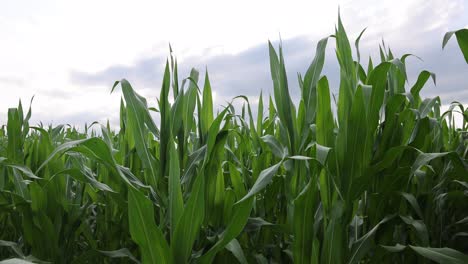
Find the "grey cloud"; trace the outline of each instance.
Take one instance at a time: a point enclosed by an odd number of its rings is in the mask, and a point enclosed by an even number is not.
[[[72,71],[70,74],[70,79],[72,83],[80,84],[85,86],[102,85],[110,86],[117,80],[124,78],[137,85],[141,85],[145,87],[150,87],[155,85],[163,73],[165,58],[161,57],[151,57],[137,61],[134,65],[129,66],[119,65],[112,66],[102,71],[95,73],[89,73],[77,71]]]
[[[425,61],[421,62],[414,59],[408,59],[409,87],[415,82],[420,71],[426,69],[437,74],[437,86],[428,83],[423,90],[423,96],[431,97],[439,95],[444,103],[449,103],[455,99],[464,103],[468,102],[468,80],[465,76],[468,72],[468,66],[464,60],[454,39],[442,52],[441,45],[444,27],[452,25],[441,25],[431,28],[418,28],[418,24],[431,25],[433,17],[430,9],[432,5],[424,5],[401,26],[402,30],[401,35],[397,32],[391,32],[393,43],[388,43],[397,57],[409,52],[419,56]],[[257,45],[237,54],[231,55],[227,54],[205,57],[198,56],[186,58],[179,65],[179,78],[187,77],[192,66],[202,71],[207,65],[213,90],[222,98],[227,98],[239,95],[256,96],[263,90],[264,94],[272,93],[272,83],[270,75],[269,59],[267,41],[264,44]],[[85,85],[112,85],[113,81],[123,78],[127,78],[137,90],[153,87],[159,90],[166,57],[154,56],[139,61],[132,66],[113,66],[100,72],[94,73],[72,72],[70,76],[72,82]],[[304,74],[313,58],[318,38],[312,40],[304,35],[295,38],[282,40],[288,77],[289,88],[293,98],[298,98],[300,94],[297,79],[297,72]],[[334,50],[334,39],[330,38],[327,49],[326,62],[322,73],[328,76],[332,93],[337,93],[339,85],[339,69]],[[361,44],[362,63],[366,66],[369,54],[373,59],[375,65],[379,60],[377,43],[381,41],[375,32],[369,35],[364,34]],[[354,49],[354,39],[360,30],[352,30],[349,37]],[[360,17],[357,21],[365,26],[364,18]],[[356,29],[356,22],[349,28]],[[274,42],[275,48],[279,42]]]
[[[40,90],[38,96],[44,96],[48,98],[54,98],[63,99],[70,98],[77,94],[77,91],[70,90],[66,90],[55,89],[51,90]]]
[[[1,83],[3,87],[3,85],[12,85],[18,87],[22,87],[25,85],[25,81],[24,79],[10,76],[0,76],[0,83]]]
[[[187,65],[207,65],[213,89],[219,95],[226,97],[233,97],[238,95],[257,96],[262,89],[264,94],[272,93],[272,84],[270,72],[269,53],[267,42],[266,42],[234,55],[219,55],[215,57],[207,58],[194,57],[184,62]],[[301,36],[291,39],[283,40],[282,43],[286,66],[289,89],[293,98],[297,98],[300,94],[297,78],[297,72],[304,74],[313,59],[315,52],[316,42],[305,36]],[[324,67],[324,71],[334,84],[338,76],[337,71],[338,68],[336,60],[328,60]],[[276,41],[272,43],[276,49],[279,43]],[[331,48],[327,54],[333,54]]]
[[[33,113],[32,118],[30,122],[33,125],[37,125],[41,122],[44,124],[51,124],[55,125],[66,124],[82,128],[86,122],[88,125],[95,121],[97,121],[104,125],[106,124],[105,122],[109,119],[110,124],[114,127],[118,127],[119,123],[118,116],[109,116],[109,113],[100,112],[98,111],[82,111],[71,114],[58,117],[52,118],[45,113],[35,113],[33,108]]]
[[[179,77],[183,78],[188,76],[192,67],[202,70],[207,66],[213,89],[221,96],[254,95],[258,95],[262,89],[265,93],[271,92],[271,82],[267,41],[263,44],[258,45],[234,55],[220,55],[208,57],[191,57],[184,59],[183,63],[179,64]],[[127,78],[136,88],[159,87],[161,81],[165,58],[161,57],[152,57],[139,61],[134,66],[113,66],[98,73],[86,73],[75,71],[70,74],[71,81],[78,84],[87,85],[101,85],[110,86],[116,79]],[[315,51],[315,43],[305,36],[284,40],[283,45],[291,92],[294,93],[298,91],[296,72],[304,72],[313,58]],[[332,73],[335,67],[326,65],[327,72]],[[275,48],[279,42],[274,42]],[[201,81],[203,76],[200,76]]]
[[[468,72],[468,64],[464,61],[463,57],[454,39],[443,51],[441,47],[442,35],[434,34],[431,38],[425,39],[426,45],[419,50],[415,51],[416,55],[420,56],[424,60],[421,62],[414,60],[409,61],[408,72],[411,85],[417,80],[419,72],[426,69],[436,74],[437,84],[427,83],[426,87],[422,90],[422,95],[429,97],[440,96],[443,103],[449,103],[456,100],[464,103],[468,103],[468,78],[465,77]]]

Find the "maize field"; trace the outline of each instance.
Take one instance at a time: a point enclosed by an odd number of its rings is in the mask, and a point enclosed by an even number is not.
[[[120,127],[93,123],[82,131],[72,126],[30,125],[31,108],[26,112],[22,105],[9,109],[7,123],[0,128],[0,259],[5,263],[325,263],[468,263],[468,111],[461,103],[452,102],[447,111],[441,111],[441,98],[421,98],[420,91],[430,82],[435,82],[435,74],[423,70],[414,83],[408,83],[405,60],[411,55],[395,56],[389,48],[380,46],[380,59],[366,59],[367,68],[362,66],[359,50],[359,36],[351,45],[340,18],[334,34],[319,41],[312,62],[303,75],[297,74],[301,94],[297,104],[293,102],[288,85],[282,48],[269,44],[270,68],[273,87],[271,96],[260,96],[253,109],[253,102],[243,95],[231,99],[243,107],[227,103],[218,110],[214,105],[208,72],[201,79],[196,69],[192,69],[189,77],[179,79],[177,61],[171,52],[166,64],[159,98],[143,98],[125,78],[115,83],[111,92],[121,94]],[[327,77],[322,75],[326,54],[326,45],[336,42],[336,57],[339,63],[339,87],[331,90]],[[453,36],[468,64],[468,29],[448,32],[442,41],[444,46]],[[455,124],[455,116],[461,117],[462,123]],[[339,91],[334,97],[330,90]]]

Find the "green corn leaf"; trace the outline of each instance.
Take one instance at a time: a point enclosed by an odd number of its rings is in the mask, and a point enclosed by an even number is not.
[[[205,182],[204,175],[198,175],[195,181],[189,198],[186,204],[182,215],[175,229],[173,238],[171,242],[171,250],[173,254],[175,263],[183,263],[187,262],[192,251],[192,247],[199,232],[204,219],[205,205],[204,197],[205,189]]]
[[[443,49],[451,37],[455,34],[457,39],[457,41],[462,52],[466,62],[468,63],[468,29],[459,29],[461,30],[447,32],[444,37],[443,40],[442,47]]]
[[[277,158],[284,159],[287,155],[287,149],[283,146],[281,144],[274,136],[270,135],[265,135],[262,139],[269,147],[271,151]]]
[[[412,246],[410,245],[409,247],[419,254],[438,263],[445,264],[457,264],[468,263],[468,256],[456,250],[449,248],[436,248],[424,247]]]
[[[202,130],[201,130],[203,135],[207,133],[213,121],[213,106],[212,91],[211,86],[208,75],[208,71],[206,71],[205,77],[205,81],[203,91],[203,97],[202,106],[200,114],[200,125]]]
[[[160,109],[161,125],[159,153],[159,160],[160,164],[159,169],[159,174],[161,178],[165,176],[167,172],[168,162],[168,153],[171,130],[171,117],[169,100],[170,78],[169,63],[166,61],[163,80],[162,79],[162,84],[159,101]],[[144,160],[146,160],[146,165],[147,169],[151,165],[150,170],[155,180],[151,182],[155,188],[159,180],[156,173],[158,168],[155,165],[155,160],[150,154],[146,145],[143,146],[146,150],[146,154]],[[140,127],[137,131],[140,131],[139,135],[143,136],[144,128]],[[142,152],[144,151],[142,148]]]
[[[413,208],[421,220],[423,220],[424,219],[422,211],[416,199],[413,194],[409,193],[401,192],[400,194],[404,197]]]
[[[359,263],[359,262],[372,247],[373,243],[372,239],[373,239],[380,226],[389,221],[395,217],[395,215],[389,215],[384,218],[367,233],[358,240],[353,243],[352,245],[348,262],[349,264],[354,263]]]
[[[262,190],[270,183],[282,164],[282,161],[262,171],[258,177],[255,183],[249,191],[242,199],[237,202],[237,204],[239,204],[244,202]]]
[[[241,264],[246,264],[248,263],[243,251],[237,239],[233,239],[226,245],[226,249],[230,251],[236,258]]]
[[[316,132],[317,142],[323,146],[329,147],[333,147],[334,143],[334,128],[333,115],[331,109],[331,104],[329,88],[328,81],[326,77],[322,77],[318,83],[317,88],[318,93],[317,100],[317,120],[316,118],[317,131]]]
[[[418,240],[418,244],[422,246],[428,246],[429,244],[429,234],[426,226],[422,220],[415,220],[411,217],[410,216],[406,217],[401,215],[400,217],[406,224],[411,226],[412,230],[414,230],[417,236]]]
[[[311,180],[307,185],[294,202],[294,235],[293,254],[295,263],[311,263],[313,255],[319,253],[314,252],[313,245],[314,240],[316,239],[312,223],[314,222],[315,214],[314,208],[316,205],[318,196],[317,195],[316,185]]]
[[[433,78],[432,79],[435,85],[436,83],[436,76],[434,73],[427,71],[422,71],[419,75],[417,80],[410,90],[410,91],[414,98],[419,98],[419,94],[421,90],[429,78]]]
[[[180,178],[180,169],[178,156],[172,138],[169,144],[169,185],[169,210],[170,214],[169,215],[171,227],[171,238],[174,234],[176,227],[183,212],[183,203],[181,187]]]
[[[149,176],[146,180],[146,183],[150,184],[155,188],[159,179],[158,169],[155,157],[148,151],[148,144],[146,141],[148,128],[155,136],[160,134],[153,122],[149,113],[145,99],[144,99],[135,92],[127,80],[124,79],[119,82],[116,82],[113,89],[120,83],[127,106],[127,122],[128,129],[132,131],[134,141],[137,152],[145,167],[149,172]]]
[[[10,258],[12,259],[8,259],[0,261],[0,264],[32,264],[35,262],[28,261],[23,259],[15,258]]]
[[[296,114],[289,92],[283,55],[281,44],[279,50],[279,57],[277,54],[271,43],[269,41],[270,68],[271,70],[271,76],[273,81],[274,87],[274,97],[278,114],[280,119],[285,125],[288,132],[289,144],[287,144],[291,150],[292,155],[295,151],[296,129],[295,118],[294,118]]]
[[[167,243],[162,232],[156,224],[154,220],[154,211],[152,203],[139,191],[129,187],[128,198],[128,214],[131,237],[139,246],[142,257],[142,263],[172,263],[170,255],[171,254]]]
[[[97,251],[104,255],[111,258],[128,258],[134,262],[136,263],[140,263],[127,248],[122,248],[117,250],[107,251],[106,251],[101,250]]]
[[[305,116],[306,120],[304,123],[305,128],[306,126],[307,128],[314,118],[315,114],[316,103],[317,91],[317,84],[319,80],[323,67],[325,59],[325,51],[328,39],[328,37],[320,40],[317,45],[315,56],[304,77],[303,91],[302,95],[307,111]]]
[[[0,240],[0,247],[7,247],[12,249],[14,253],[18,255],[17,256],[24,258],[25,256],[19,245],[17,243],[10,241]]]
[[[221,235],[220,239],[216,243],[216,244],[207,251],[200,259],[200,263],[211,263],[216,254],[228,244],[231,240],[235,238],[241,233],[245,226],[247,222],[251,212],[253,204],[253,198],[248,198],[236,203],[233,207],[233,211],[232,217],[229,222],[226,228]]]

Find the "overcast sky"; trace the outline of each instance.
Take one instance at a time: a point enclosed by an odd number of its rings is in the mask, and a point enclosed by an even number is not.
[[[5,123],[7,108],[16,106],[19,98],[28,106],[30,98],[34,95],[32,123],[68,123],[77,125],[110,119],[113,124],[117,123],[120,93],[109,94],[113,82],[122,78],[128,79],[139,93],[147,97],[150,105],[155,105],[161,84],[162,73],[170,42],[179,61],[180,77],[187,77],[191,67],[197,67],[202,73],[207,65],[217,106],[240,94],[256,97],[262,89],[268,95],[272,86],[269,71],[267,40],[277,41],[281,35],[290,82],[290,90],[294,97],[300,94],[296,80],[296,72],[304,73],[313,58],[317,41],[333,32],[339,7],[349,37],[353,42],[363,28],[368,27],[361,41],[363,61],[370,55],[377,61],[378,44],[384,39],[398,57],[409,52],[425,60],[409,59],[409,84],[414,83],[418,72],[424,69],[437,73],[437,86],[430,84],[422,91],[425,97],[440,96],[445,105],[455,100],[468,104],[468,69],[454,38],[444,50],[440,48],[445,31],[468,27],[468,0],[429,0],[297,1],[254,1],[250,0],[224,1],[199,0],[195,1],[92,1],[2,0],[0,6],[0,124]],[[324,72],[330,78],[333,93],[337,91],[338,73],[333,41],[329,41]]]

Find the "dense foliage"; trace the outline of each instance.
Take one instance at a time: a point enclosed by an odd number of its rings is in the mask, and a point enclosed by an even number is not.
[[[380,47],[380,64],[369,59],[367,69],[360,64],[359,37],[355,43],[357,58],[353,58],[352,49],[342,23],[339,19],[335,34],[318,42],[315,57],[304,75],[298,75],[301,92],[300,103],[295,106],[290,95],[281,46],[277,50],[269,44],[271,73],[274,94],[266,101],[259,97],[257,114],[253,116],[249,98],[241,96],[232,99],[244,103],[239,113],[230,103],[215,115],[208,73],[201,88],[197,71],[193,69],[189,77],[179,82],[176,60],[171,55],[166,66],[157,108],[148,107],[146,99],[137,94],[128,81],[122,80],[115,84],[113,90],[121,89],[123,96],[120,112],[120,128],[116,132],[107,125],[94,132],[88,126],[83,133],[70,126],[30,126],[31,108],[26,114],[21,105],[8,111],[8,122],[0,131],[0,258],[37,262],[70,263],[134,262],[153,263],[404,263],[468,263],[468,134],[468,110],[455,101],[447,112],[441,112],[439,97],[424,99],[419,94],[426,82],[436,79],[433,73],[423,70],[413,85],[408,84],[405,67],[408,54],[398,58],[386,47]],[[327,42],[336,40],[336,54],[340,67],[340,83],[336,100],[332,100],[327,77],[321,75]],[[468,62],[468,29],[448,33],[443,41],[444,45],[454,34]],[[158,126],[152,118],[151,110],[160,116]],[[454,115],[461,115],[462,123],[455,126]]]

